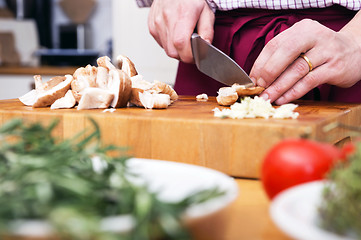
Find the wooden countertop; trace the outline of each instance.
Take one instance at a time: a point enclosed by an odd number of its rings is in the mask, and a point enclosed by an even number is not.
[[[239,187],[239,194],[236,200],[226,208],[219,211],[214,214],[202,219],[198,222],[194,221],[189,225],[194,240],[289,240],[291,239],[278,229],[272,220],[269,213],[270,201],[266,195],[259,180],[243,179],[239,178],[235,180]]]
[[[243,239],[256,240],[290,240],[291,238],[287,237],[284,233],[279,230],[270,217],[269,212],[270,201],[266,195],[259,180],[238,179],[235,179],[239,186],[239,196],[230,208],[229,214],[227,216],[229,223],[224,239],[229,240]]]
[[[19,75],[55,75],[53,76],[60,75],[73,74],[77,67],[73,67],[69,66],[65,67],[59,66],[47,66],[31,67],[11,66],[1,66],[0,69],[0,74]]]

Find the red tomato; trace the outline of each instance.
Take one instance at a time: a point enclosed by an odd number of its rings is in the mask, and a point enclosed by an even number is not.
[[[321,143],[305,139],[288,139],[280,142],[270,149],[266,155],[261,170],[261,179],[265,190],[270,199],[283,190],[295,185],[311,181],[323,179],[325,175],[335,163],[337,160],[345,158],[345,154],[343,151],[331,144]]]

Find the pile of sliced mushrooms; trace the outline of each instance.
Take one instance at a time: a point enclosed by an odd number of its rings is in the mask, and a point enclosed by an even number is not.
[[[40,75],[34,75],[35,85],[35,89],[20,97],[19,100],[24,104],[35,108],[44,107],[50,107],[52,109],[71,108],[75,107],[79,110],[88,109],[118,108],[130,106],[134,106],[143,107],[149,109],[159,109],[166,108],[172,103],[178,99],[178,95],[170,85],[159,81],[149,82],[143,79],[142,75],[138,74],[133,63],[128,57],[121,55],[117,57],[117,65],[113,65],[109,57],[104,56],[97,59],[97,67],[89,65],[77,69],[73,75],[69,75],[53,77],[48,82],[43,82]]]

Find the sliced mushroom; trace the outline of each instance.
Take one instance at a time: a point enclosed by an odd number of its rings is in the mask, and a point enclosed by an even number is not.
[[[171,102],[178,100],[178,95],[174,89],[169,85],[163,82],[155,81],[154,80],[154,84],[152,88],[150,89],[157,91],[155,92],[167,94],[170,96]]]
[[[124,71],[117,69],[112,69],[114,70],[110,70],[109,74],[108,83],[108,89],[114,94],[114,98],[110,106],[116,108],[121,107],[126,107],[131,96],[132,88],[132,82],[130,78]]]
[[[52,104],[50,108],[53,109],[69,108],[73,108],[75,106],[76,102],[76,101],[71,90],[68,90],[65,95],[64,97],[58,99]]]
[[[170,97],[168,94],[153,93],[146,91],[139,93],[139,98],[141,103],[144,108],[149,109],[162,109],[166,108],[171,104]]]
[[[101,108],[108,108],[113,100],[114,99],[114,95],[111,91],[103,89],[91,87],[90,87],[83,90],[81,99],[80,100],[77,109],[80,110],[88,109]]]
[[[145,80],[144,80],[142,75],[136,75],[132,77],[131,76],[132,86],[132,91],[130,100],[130,104],[131,104],[135,105],[139,107],[143,107],[142,103],[140,101],[139,97],[139,93],[143,93],[143,92],[148,90],[152,88],[153,86],[153,84]]]
[[[97,63],[99,67],[103,67],[107,69],[108,69],[108,71],[116,69],[116,67],[111,63],[111,59],[107,56],[102,56],[104,57],[101,57],[97,59]]]
[[[89,65],[88,64],[85,68],[83,67],[77,69],[73,74],[74,80],[71,85],[71,88],[73,92],[73,94],[77,102],[79,102],[81,97],[81,93],[85,88],[92,87],[96,87],[97,72],[97,68],[93,66]]]
[[[19,99],[23,104],[27,106],[31,106],[36,102],[38,94],[36,90],[34,89],[20,97],[19,98]]]
[[[264,91],[264,88],[259,86],[252,87],[246,88],[245,86],[237,84],[233,84],[232,87],[234,89],[235,89],[239,97],[249,96],[253,96],[258,95]]]
[[[67,78],[64,76],[56,76],[52,78],[48,81],[44,83],[42,82],[42,78],[40,75],[36,75],[34,76],[35,84],[35,88],[39,94],[41,92],[47,91],[54,87],[65,80]]]
[[[118,68],[122,70],[126,73],[131,77],[136,76],[138,74],[135,67],[134,63],[127,57],[122,55],[119,55],[117,58],[117,62]]]
[[[103,89],[107,89],[108,87],[108,72],[109,72],[107,68],[102,67],[98,67],[96,81],[96,86]]]
[[[37,94],[37,98],[33,105],[32,105],[34,108],[39,107],[45,107],[49,106],[54,103],[57,99],[62,98],[70,88],[70,86],[74,78],[70,75],[65,75],[66,79],[55,86],[49,89],[50,90],[42,91]]]
[[[216,99],[219,105],[226,106],[228,106],[234,104],[238,99],[238,95],[235,89],[231,87],[221,87],[218,92],[218,97],[217,95]]]

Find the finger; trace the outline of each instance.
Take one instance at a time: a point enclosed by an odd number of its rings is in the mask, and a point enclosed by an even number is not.
[[[196,21],[193,22],[188,19],[186,21],[185,19],[182,21],[177,21],[174,32],[173,33],[173,38],[172,43],[175,49],[179,55],[179,58],[184,62],[189,63],[193,62],[193,58],[191,48],[191,36],[196,25]]]
[[[305,52],[315,46],[316,42],[314,35],[308,31],[304,31],[305,27],[303,25],[310,25],[309,21],[303,21],[302,29],[299,24],[296,24],[292,27],[284,31],[268,42],[264,48],[255,62],[251,72],[250,76],[257,80],[257,85],[264,87],[269,86],[272,82],[276,78],[298,57],[300,53]],[[309,20],[313,23],[314,25],[313,21]]]
[[[148,17],[148,27],[149,31],[152,36],[161,47],[163,47],[162,44],[159,34],[158,30],[156,29],[155,18],[158,16],[154,14],[155,10],[154,11],[154,7],[155,9],[154,4],[150,10]]]
[[[310,71],[310,67],[307,61],[302,57],[298,57],[289,67],[287,67],[285,71],[260,95],[265,99],[269,99],[273,102],[294,86],[298,81],[307,75]],[[316,50],[311,50],[305,55],[311,64],[314,69],[323,64],[324,64],[324,59],[321,54],[318,54]]]
[[[295,84],[294,86],[287,91],[279,98],[274,102],[278,105],[280,105],[285,104],[300,98],[310,91],[311,90],[316,87],[323,83],[328,77],[326,76],[329,76],[326,64],[324,64],[313,71],[309,73]]]
[[[197,23],[202,22],[202,17],[205,18],[202,14],[203,10],[200,6],[199,8],[193,8],[193,11],[184,12],[178,20],[175,27],[174,32],[173,40],[174,46],[178,52],[180,59],[184,62],[190,63],[193,62],[193,57],[191,47],[191,43],[190,39],[193,32],[196,27]],[[212,26],[213,28],[213,23]]]
[[[198,34],[206,41],[210,43],[212,43],[214,35],[214,28],[215,16],[213,12],[209,6],[207,5],[206,5],[203,10],[200,17],[198,22],[197,25]]]

